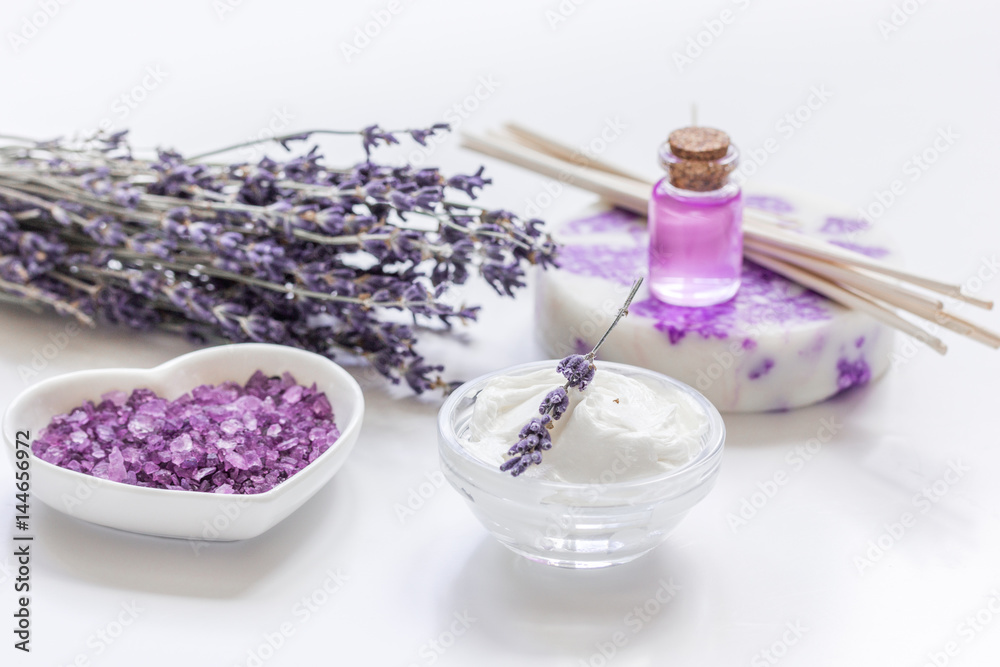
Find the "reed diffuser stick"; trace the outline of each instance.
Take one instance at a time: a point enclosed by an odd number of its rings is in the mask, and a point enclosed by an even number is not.
[[[960,286],[906,271],[886,263],[805,235],[795,230],[795,222],[763,211],[749,209],[744,212],[745,257],[848,307],[861,310],[928,345],[943,355],[947,349],[942,341],[901,316],[892,307],[933,322],[995,349],[1000,348],[1000,334],[946,311],[942,300],[913,288],[945,296],[985,309],[992,309],[993,302],[964,292]],[[652,183],[605,161],[597,160],[576,161],[576,152],[568,146],[517,124],[508,123],[502,132],[483,135],[463,134],[463,145],[473,150],[566,182],[599,195],[609,204],[646,216]]]

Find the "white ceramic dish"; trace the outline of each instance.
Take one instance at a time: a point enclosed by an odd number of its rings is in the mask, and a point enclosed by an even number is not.
[[[315,382],[331,403],[341,436],[329,449],[302,470],[267,492],[253,495],[222,494],[147,488],[105,480],[59,467],[32,456],[30,460],[31,490],[33,497],[55,509],[85,521],[132,532],[169,537],[219,541],[232,541],[254,537],[270,529],[312,497],[340,468],[359,437],[365,401],[358,383],[339,365],[319,355],[284,346],[264,344],[231,344],[192,352],[151,369],[107,369],[72,372],[40,382],[18,395],[3,415],[2,430],[9,452],[13,458],[17,431],[28,431],[34,439],[53,417],[111,390],[129,391],[143,386],[170,400],[202,384],[216,384],[228,380],[245,383],[257,369],[274,376],[289,371],[300,384],[309,385]]]

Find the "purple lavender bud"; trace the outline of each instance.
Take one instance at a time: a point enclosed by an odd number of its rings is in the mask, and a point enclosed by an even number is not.
[[[526,438],[533,434],[540,435],[547,432],[547,425],[551,422],[551,418],[547,415],[543,415],[542,417],[532,419],[524,426],[520,432],[519,437]]]
[[[569,404],[569,399],[566,390],[562,387],[558,387],[547,394],[541,403],[539,409],[540,414],[551,413],[552,419],[559,420],[568,408]]]
[[[512,456],[521,454],[531,449],[532,447],[527,438],[520,440],[508,450],[508,454]]]
[[[376,124],[363,129],[361,133],[364,148],[366,155],[370,155],[371,149],[375,147],[381,142],[386,145],[395,144],[400,143],[392,133],[384,131]]]
[[[132,185],[120,183],[116,184],[111,194],[112,200],[119,205],[129,209],[135,209],[141,201],[141,191]]]
[[[12,291],[21,299],[52,306],[57,312],[145,329],[161,326],[206,342],[219,337],[237,341],[262,340],[292,345],[330,356],[341,350],[365,359],[393,382],[406,382],[415,392],[447,388],[453,384],[438,377],[441,367],[424,361],[416,352],[416,331],[476,318],[479,306],[446,303],[446,288],[479,273],[500,294],[511,295],[524,284],[525,264],[549,265],[554,249],[534,221],[525,222],[505,211],[485,212],[452,204],[444,194],[448,186],[474,195],[489,182],[480,171],[450,179],[437,169],[379,165],[369,158],[373,147],[397,143],[397,135],[372,125],[359,133],[368,158],[352,167],[326,163],[316,147],[284,161],[265,156],[255,164],[198,163],[172,150],[159,150],[153,159],[132,157],[125,133],[97,134],[84,149],[53,139],[0,157],[0,163],[62,182],[53,192],[25,191],[45,204],[0,195],[0,277],[26,288]],[[426,129],[403,131],[419,143],[448,127],[440,123]],[[401,215],[433,219],[438,224],[400,225]],[[279,139],[286,148],[309,136],[300,133]],[[398,322],[396,315],[411,316],[420,329]],[[182,476],[172,484],[208,482]],[[103,205],[90,206],[96,196]]]
[[[506,461],[500,466],[500,470],[504,472],[511,471],[513,476],[518,476],[526,467],[526,465],[520,465],[524,456],[516,456]]]
[[[414,198],[404,193],[397,191],[393,191],[388,199],[400,214],[412,211],[416,205]]]
[[[447,183],[449,187],[464,191],[472,199],[476,198],[476,189],[482,189],[484,186],[492,183],[492,179],[487,178],[483,178],[484,167],[481,166],[475,174],[471,175],[457,175],[449,179]]]
[[[311,135],[310,131],[283,137],[279,142],[282,147],[286,150],[291,150],[290,143],[294,141],[307,141]]]
[[[0,210],[0,234],[5,234],[10,231],[17,229],[18,224],[12,216],[8,213],[6,211]]]
[[[427,138],[435,133],[433,128],[428,129],[418,129],[410,130],[409,133],[414,140],[422,146],[427,146]]]
[[[561,361],[557,367],[557,371],[563,375],[567,379],[569,386],[578,388],[582,392],[592,380],[596,370],[590,359],[583,355],[576,354],[568,356]]]

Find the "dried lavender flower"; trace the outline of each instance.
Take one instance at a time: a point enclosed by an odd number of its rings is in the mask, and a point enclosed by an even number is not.
[[[546,395],[539,407],[539,414],[551,413],[553,419],[558,420],[565,412],[568,408],[569,400],[566,387],[558,387]]]
[[[500,467],[501,472],[509,472],[515,477],[521,475],[530,465],[542,463],[542,451],[552,448],[550,431],[554,426],[553,421],[560,419],[569,407],[568,389],[575,388],[579,391],[584,391],[595,375],[596,369],[594,362],[598,350],[621,319],[628,314],[629,307],[643,281],[641,277],[635,280],[627,297],[612,323],[592,350],[585,355],[576,354],[565,357],[557,366],[557,371],[567,378],[565,385],[555,388],[544,397],[539,407],[540,418],[533,418],[523,427],[519,434],[519,440],[506,452],[509,457]]]
[[[557,371],[567,378],[567,387],[575,387],[582,391],[585,390],[595,373],[595,368],[593,364],[591,355],[585,355],[573,354],[561,360],[557,367]]]
[[[88,324],[107,322],[142,329],[160,328],[181,333],[196,341],[270,342],[295,346],[331,357],[343,352],[363,359],[394,383],[405,382],[416,392],[452,386],[440,378],[442,366],[426,361],[417,351],[417,331],[429,328],[446,331],[457,321],[475,320],[479,306],[452,303],[444,294],[477,273],[501,295],[513,296],[522,285],[527,265],[551,266],[556,248],[536,220],[523,221],[507,211],[486,209],[465,201],[490,182],[481,169],[472,175],[444,175],[438,169],[375,163],[373,151],[407,136],[420,143],[449,127],[438,123],[427,129],[387,131],[376,125],[354,132],[319,130],[283,135],[272,140],[287,149],[324,134],[360,137],[365,160],[345,168],[328,163],[315,145],[282,161],[267,156],[254,163],[211,162],[206,158],[258,142],[247,142],[187,158],[173,150],[159,150],[150,158],[135,157],[124,132],[41,142],[15,140],[0,147],[0,297],[32,307],[43,305]]]

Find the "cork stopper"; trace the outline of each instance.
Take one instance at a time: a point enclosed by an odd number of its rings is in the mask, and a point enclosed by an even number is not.
[[[669,135],[668,140],[671,150],[677,157],[689,160],[717,160],[726,156],[730,143],[729,136],[723,131],[711,128],[696,126],[682,128],[674,131]]]
[[[721,130],[705,127],[696,126],[677,129],[668,136],[669,153],[660,157],[668,171],[671,185],[681,189],[700,192],[716,190],[725,186],[728,181],[729,175],[736,166],[735,151],[730,151],[731,146],[729,136]]]

